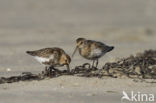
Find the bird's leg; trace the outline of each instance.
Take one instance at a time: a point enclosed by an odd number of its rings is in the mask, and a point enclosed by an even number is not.
[[[96,61],[96,67],[95,65],[96,69],[98,65],[98,58]]]
[[[94,64],[95,60],[93,60],[92,67],[93,68],[94,68]]]
[[[70,68],[68,64],[67,67],[67,71],[70,75]]]
[[[45,66],[45,72],[50,68],[47,66]]]
[[[55,67],[51,66],[49,68],[49,77],[51,77],[52,71],[54,68]]]
[[[45,70],[43,72],[42,70],[42,75],[47,76],[48,74],[49,67],[47,66],[45,66]]]

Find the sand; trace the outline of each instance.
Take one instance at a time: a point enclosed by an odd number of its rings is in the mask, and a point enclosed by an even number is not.
[[[132,54],[134,55],[138,52],[142,52],[149,49],[156,49],[156,18],[156,2],[153,0],[132,0],[128,1],[122,0],[80,0],[76,1],[66,0],[55,0],[51,1],[47,0],[16,0],[12,1],[6,0],[0,0],[0,5],[0,76],[6,76],[18,75],[24,72],[28,72],[39,73],[45,68],[24,52],[28,50],[34,50],[46,47],[61,47],[71,56],[75,46],[75,40],[79,37],[83,37],[100,41],[106,43],[106,44],[115,46],[115,49],[100,59],[99,69],[107,62],[112,62],[118,59],[118,58],[127,57]],[[24,82],[20,82],[9,84],[0,84],[0,102],[5,103],[44,103],[42,102],[51,103],[96,103],[94,102],[103,103],[121,103],[122,91],[125,90],[128,94],[132,91],[146,93],[154,93],[156,97],[156,84],[153,84],[141,82],[137,82],[137,83],[130,79],[98,78],[88,78],[72,76],[61,76],[61,77],[39,81]],[[86,62],[92,62],[81,58],[77,52],[74,58],[73,58],[70,66],[73,68],[77,65],[80,65]],[[7,71],[9,69],[12,71]]]

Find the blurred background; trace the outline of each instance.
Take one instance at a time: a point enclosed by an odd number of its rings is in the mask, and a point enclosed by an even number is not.
[[[0,0],[0,71],[1,71],[0,75],[3,75],[9,67],[12,72],[10,73],[17,73],[23,71],[40,71],[44,68],[36,61],[31,57],[24,52],[27,50],[33,50],[40,49],[46,47],[53,47],[57,46],[62,48],[71,56],[75,46],[75,41],[78,37],[82,37],[99,41],[106,43],[106,44],[115,46],[115,50],[109,53],[100,60],[100,68],[106,62],[114,61],[118,58],[125,57],[138,52],[142,52],[148,49],[156,49],[156,0]],[[77,54],[72,60],[71,67],[79,65],[85,62],[91,62],[84,59]]]

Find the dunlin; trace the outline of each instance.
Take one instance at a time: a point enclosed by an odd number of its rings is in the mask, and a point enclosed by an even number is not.
[[[66,65],[67,67],[68,72],[70,72],[70,70],[69,65],[71,61],[70,56],[66,54],[64,50],[60,48],[55,47],[53,48],[44,48],[39,50],[31,51],[27,51],[25,52],[32,56],[39,62],[45,66],[45,67],[51,69],[49,70],[53,69],[55,70],[54,66],[55,67],[58,67]]]
[[[92,67],[93,67],[97,67],[98,63],[98,59],[108,52],[112,51],[114,48],[113,46],[109,46],[101,42],[96,41],[92,40],[88,40],[84,38],[78,38],[76,41],[76,47],[72,55],[72,58],[78,49],[79,50],[79,54],[83,57],[89,60],[93,60]],[[94,62],[96,61],[96,65],[94,66]]]

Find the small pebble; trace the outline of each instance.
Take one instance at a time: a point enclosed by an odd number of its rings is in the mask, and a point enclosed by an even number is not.
[[[11,71],[11,68],[7,68],[6,71],[9,72]]]

